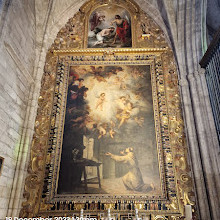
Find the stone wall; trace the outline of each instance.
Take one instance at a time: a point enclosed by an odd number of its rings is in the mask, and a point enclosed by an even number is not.
[[[22,147],[24,142],[24,127],[27,116],[27,109],[29,98],[31,84],[34,83],[32,76],[35,58],[35,0],[12,0],[10,1],[3,1],[2,7],[4,7],[4,3],[6,3],[4,10],[5,14],[1,18],[0,49],[0,76],[1,74],[0,83],[0,156],[4,158],[2,173],[0,177],[0,219],[5,219],[9,205],[9,197],[11,197],[13,193],[13,182],[17,181],[15,179],[16,175],[15,168],[19,167],[20,161],[19,162],[20,155],[28,151]]]

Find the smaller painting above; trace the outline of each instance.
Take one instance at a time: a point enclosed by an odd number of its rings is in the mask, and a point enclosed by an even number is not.
[[[88,48],[124,48],[128,48],[132,47],[131,24],[131,19],[130,15],[127,10],[121,7],[117,6],[104,6],[93,11],[89,18],[88,26]]]

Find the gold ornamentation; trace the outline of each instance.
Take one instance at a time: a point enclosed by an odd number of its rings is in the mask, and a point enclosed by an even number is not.
[[[31,156],[30,163],[28,167],[28,175],[25,182],[25,186],[23,207],[20,213],[20,217],[26,217],[56,215],[56,210],[64,214],[64,210],[71,214],[76,213],[83,209],[88,213],[96,213],[107,210],[109,208],[115,212],[123,213],[134,212],[135,207],[145,214],[151,214],[153,219],[182,219],[184,212],[184,205],[189,204],[194,206],[194,195],[192,191],[192,180],[189,174],[189,167],[187,161],[187,152],[178,86],[178,79],[173,55],[165,40],[164,34],[154,21],[145,14],[137,5],[135,1],[127,0],[124,1],[120,0],[104,1],[93,0],[84,4],[76,15],[67,22],[66,26],[61,29],[58,34],[47,54],[41,91],[38,101],[38,110],[35,125],[35,132],[31,148]],[[162,174],[165,176],[167,183],[164,187],[168,190],[168,197],[164,200],[150,200],[144,199],[137,201],[131,198],[127,199],[120,198],[116,201],[105,196],[101,202],[95,198],[87,198],[78,203],[67,197],[63,201],[53,200],[48,200],[47,196],[50,191],[51,175],[48,171],[57,156],[56,148],[57,134],[57,122],[60,115],[59,109],[61,104],[58,94],[66,92],[61,90],[64,79],[65,66],[72,62],[76,64],[103,64],[107,63],[120,64],[128,62],[141,63],[146,64],[149,60],[152,62],[151,69],[157,77],[156,92],[153,96],[160,96],[160,103],[158,103],[159,119],[161,130],[161,139],[157,140],[163,143],[164,149],[159,156],[158,160],[164,161],[166,171]],[[85,49],[87,44],[87,28],[83,27],[87,25],[90,12],[96,8],[108,4],[114,4],[126,8],[131,14],[133,18],[132,23],[133,48],[129,49],[124,48],[118,49]]]
[[[157,220],[168,220],[168,218],[164,216],[158,215],[157,216],[156,215],[154,219]]]
[[[81,203],[77,203],[75,206],[76,211],[79,211],[84,208],[85,204]]]
[[[35,133],[33,139],[31,151],[31,160],[28,169],[28,175],[25,181],[25,189],[24,196],[27,200],[21,204],[23,207],[20,213],[21,216],[32,216],[38,212],[42,187],[44,179],[45,158],[47,149],[48,141],[48,136],[50,120],[50,114],[52,106],[53,94],[53,90],[55,78],[52,74],[56,72],[55,70],[56,66],[52,65],[50,71],[46,73],[43,77],[42,84],[41,94],[39,98],[39,106],[35,124]],[[57,60],[53,56],[52,60],[48,59],[47,62],[51,62],[51,64],[54,64],[54,59]]]

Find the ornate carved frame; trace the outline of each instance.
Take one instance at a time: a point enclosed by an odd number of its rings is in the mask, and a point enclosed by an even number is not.
[[[24,217],[43,216],[64,216],[62,215],[71,216],[82,208],[88,213],[95,216],[111,207],[113,213],[119,212],[122,216],[129,212],[134,214],[134,209],[138,208],[140,213],[150,214],[157,219],[179,219],[184,213],[184,205],[189,204],[194,206],[194,196],[192,190],[192,181],[189,175],[189,168],[187,164],[187,149],[185,141],[184,130],[178,87],[178,81],[173,54],[166,44],[162,33],[159,28],[147,15],[140,11],[136,3],[128,0],[124,1],[115,0],[110,2],[101,1],[91,1],[87,3],[80,9],[80,13],[76,14],[59,33],[46,58],[45,71],[43,77],[38,110],[35,125],[35,132],[31,148],[31,154],[30,163],[28,169],[28,175],[25,182],[25,189],[24,196],[27,200],[21,205],[23,206],[20,215]],[[161,167],[161,175],[164,175],[165,180],[162,185],[166,190],[166,195],[162,198],[137,197],[133,196],[126,197],[98,196],[94,197],[85,195],[81,196],[61,197],[55,196],[57,176],[57,170],[59,167],[55,161],[59,161],[61,138],[57,138],[62,134],[61,126],[63,118],[63,114],[61,110],[65,108],[66,87],[65,84],[68,73],[68,66],[72,64],[77,65],[101,65],[106,64],[115,65],[120,63],[136,65],[141,64],[151,65],[151,73],[154,78],[153,82],[153,98],[158,110],[155,119],[159,119],[157,129],[161,130],[157,134],[161,143],[161,150],[159,157]],[[95,7],[112,3],[117,4],[123,7],[129,3],[129,11],[135,20],[137,16],[140,18],[139,23],[136,19],[136,30],[132,30],[137,36],[142,33],[141,22],[145,22],[152,26],[149,30],[150,39],[143,36],[140,38],[136,37],[134,44],[137,48],[125,49],[85,49],[87,28],[82,34],[74,35],[71,28],[71,24],[75,19],[79,19],[79,26],[76,31],[80,31],[80,24],[88,23],[88,17],[83,16],[90,14]],[[60,40],[61,35],[64,40]]]
[[[56,137],[56,146],[54,147],[55,155],[51,161],[47,166],[50,165],[49,176],[52,181],[48,181],[48,191],[49,195],[46,196],[47,201],[61,201],[69,199],[70,200],[74,199],[75,202],[85,203],[88,200],[96,200],[101,201],[106,200],[116,201],[119,199],[128,200],[132,199],[139,200],[145,200],[151,198],[150,196],[142,195],[141,196],[135,195],[130,195],[124,196],[118,195],[79,195],[61,195],[57,194],[57,186],[60,166],[62,146],[63,128],[65,115],[66,97],[66,93],[68,85],[68,79],[69,67],[73,65],[113,65],[149,65],[151,70],[153,97],[155,120],[156,133],[159,165],[161,184],[163,195],[164,196],[154,197],[154,199],[166,199],[167,195],[166,190],[164,165],[162,144],[161,139],[160,116],[158,107],[158,103],[161,102],[162,97],[160,96],[158,99],[156,80],[157,82],[157,77],[155,73],[155,65],[158,65],[158,56],[152,55],[148,55],[142,54],[143,58],[142,60],[135,60],[137,55],[137,54],[127,56],[118,56],[115,61],[112,61],[110,57],[102,57],[96,56],[97,59],[101,59],[103,61],[87,61],[91,57],[85,55],[81,57],[80,62],[78,56],[60,56],[58,61],[59,63],[59,67],[64,69],[63,80],[60,84],[59,89],[59,95],[58,100],[60,100],[60,106],[57,105],[57,108],[53,111],[51,120],[56,122],[55,127],[57,131],[49,139]],[[126,57],[129,60],[125,60]],[[166,113],[164,108],[165,115]],[[159,50],[158,53],[159,56]]]

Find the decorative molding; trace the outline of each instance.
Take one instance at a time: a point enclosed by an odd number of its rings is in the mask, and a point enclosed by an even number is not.
[[[137,54],[137,56],[140,52],[142,56],[144,54],[149,54],[162,53],[168,50],[168,46],[167,48],[140,48],[122,49],[83,49],[74,49],[58,50],[54,50],[52,51],[55,56],[58,55],[96,55],[111,55],[130,54]]]

